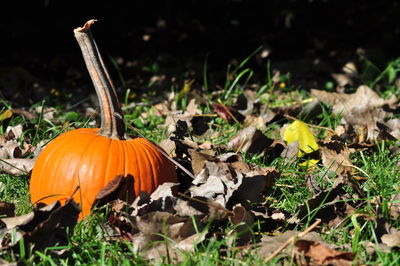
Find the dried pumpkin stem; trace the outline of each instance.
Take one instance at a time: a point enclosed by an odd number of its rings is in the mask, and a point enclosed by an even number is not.
[[[85,23],[84,27],[79,27],[74,30],[75,37],[81,49],[83,56],[85,62],[93,83],[100,102],[101,114],[101,125],[100,134],[107,137],[119,139],[125,139],[125,127],[121,108],[120,108],[115,89],[112,81],[105,66],[95,41],[91,33],[90,28],[96,20],[92,19]]]

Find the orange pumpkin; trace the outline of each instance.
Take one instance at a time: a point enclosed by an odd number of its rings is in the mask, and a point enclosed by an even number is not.
[[[165,182],[177,182],[176,170],[172,162],[153,144],[144,138],[129,139],[125,134],[125,126],[114,88],[97,48],[96,44],[90,33],[90,27],[95,21],[90,19],[84,26],[74,30],[75,36],[80,46],[88,69],[100,101],[101,113],[101,129],[78,129],[61,134],[45,147],[38,157],[32,172],[30,186],[31,202],[48,204],[56,200],[64,201],[72,195],[78,185],[80,190],[73,197],[75,201],[81,204],[82,211],[81,218],[89,214],[96,196],[100,190],[118,175],[132,175],[134,179],[133,195],[138,195],[140,191],[152,192],[161,184]]]

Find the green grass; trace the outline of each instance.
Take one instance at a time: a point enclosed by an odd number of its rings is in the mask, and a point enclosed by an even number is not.
[[[399,223],[390,220],[389,206],[393,194],[397,192],[400,185],[399,173],[400,154],[390,154],[387,142],[382,142],[373,149],[366,151],[359,151],[351,155],[351,161],[362,171],[354,170],[362,177],[368,178],[359,184],[367,197],[357,199],[365,203],[354,214],[346,217],[338,227],[328,228],[325,224],[319,231],[326,242],[343,247],[355,253],[361,263],[369,265],[398,265],[400,261],[400,254],[395,252],[388,253],[376,250],[375,254],[368,254],[363,244],[367,241],[378,243],[375,231],[377,217],[385,217],[393,227],[400,228]],[[77,225],[66,246],[48,248],[40,252],[26,253],[16,250],[1,254],[1,258],[10,261],[17,261],[24,264],[53,265],[87,264],[96,265],[145,265],[149,262],[136,252],[132,243],[122,241],[108,240],[108,235],[103,225],[106,221],[104,214],[97,213]],[[307,170],[298,167],[297,162],[287,162],[281,158],[275,159],[270,164],[265,156],[242,154],[245,161],[256,165],[274,167],[281,172],[281,177],[271,189],[266,199],[268,206],[294,214],[300,206],[313,196],[306,183]],[[230,223],[219,235],[210,235],[207,240],[196,246],[194,253],[182,252],[184,260],[180,265],[263,265],[263,258],[254,251],[237,248],[226,238],[220,237],[234,228]],[[64,106],[57,106],[56,119],[50,121],[40,116],[32,121],[27,121],[20,116],[15,115],[9,120],[0,122],[0,133],[4,134],[7,125],[23,124],[25,128],[24,136],[35,145],[43,140],[51,140],[66,130],[87,126],[93,119],[78,112],[66,111]],[[236,98],[250,82],[254,82],[254,71],[247,66],[252,54],[235,67],[228,67],[226,80],[220,95],[212,95],[209,91],[213,86],[209,84],[207,70],[207,58],[204,65],[203,82],[207,104],[201,106],[203,113],[208,114],[213,112],[210,105],[220,99],[227,105],[231,105]],[[142,134],[154,141],[158,142],[166,138],[166,129],[161,126],[164,122],[164,118],[151,113],[151,102],[147,99],[139,99],[150,105],[139,105],[125,113],[125,118],[128,124],[134,124]],[[28,213],[31,209],[29,198],[29,177],[0,174],[0,200],[15,203],[17,215]],[[287,84],[285,88],[280,89],[273,84],[270,64],[268,62],[266,79],[260,84],[256,92],[259,98],[268,93],[272,95],[265,100],[272,106],[278,107],[288,105],[296,98],[307,99],[307,91],[291,87],[290,74],[282,75],[281,81]],[[386,97],[393,94],[399,96],[400,92],[395,85],[394,75],[400,71],[400,59],[389,63],[384,70],[379,70],[367,60],[363,75],[366,84],[387,86],[387,90],[380,92]],[[192,136],[198,144],[209,140],[216,145],[225,145],[243,127],[235,123],[231,124],[218,117],[212,117],[209,122],[210,128],[222,133],[214,138],[198,136]],[[322,113],[315,117],[305,117],[304,122],[334,129],[339,123],[341,117],[332,115],[329,106],[322,105]],[[335,177],[330,171],[320,165],[313,174],[319,187],[324,190],[332,187]],[[311,211],[295,229],[302,231],[309,225],[315,210]],[[271,136],[281,127],[277,124],[271,124],[265,130],[264,134]],[[186,96],[176,100],[177,108],[184,109],[188,103]],[[328,134],[322,129],[312,129],[320,140]],[[151,72],[160,72],[156,63],[144,70]],[[12,103],[1,100],[3,111],[12,107]],[[165,256],[160,265],[171,265],[175,263]],[[279,256],[270,262],[271,266],[281,261]],[[56,251],[65,250],[65,256],[54,255]],[[128,105],[130,100],[127,93],[123,104]],[[285,264],[291,262],[290,256],[283,259]],[[346,187],[351,196],[356,195],[350,188]],[[44,101],[33,106],[47,106]],[[134,131],[128,128],[128,134],[137,135]],[[381,206],[372,203],[380,198]],[[149,114],[145,119],[141,116],[144,112]],[[179,94],[180,88],[176,88],[175,92]],[[326,206],[323,201],[320,207]],[[361,217],[372,217],[367,220]],[[123,75],[118,76],[123,81]]]

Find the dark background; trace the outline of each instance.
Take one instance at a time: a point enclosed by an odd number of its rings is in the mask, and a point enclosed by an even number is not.
[[[110,67],[113,77],[119,70],[128,85],[138,91],[144,90],[152,74],[142,68],[157,63],[160,73],[167,75],[168,80],[174,76],[178,81],[189,78],[195,78],[197,87],[201,89],[203,65],[208,54],[208,70],[211,90],[224,82],[227,64],[236,64],[260,46],[271,52],[266,59],[257,55],[249,62],[258,74],[255,78],[265,79],[266,65],[268,61],[283,73],[291,71],[294,83],[307,88],[322,86],[325,81],[330,79],[330,74],[337,71],[350,60],[360,64],[360,52],[380,67],[400,55],[399,5],[397,1],[344,1],[340,0],[288,1],[271,0],[267,1],[246,0],[200,1],[48,1],[10,1],[1,8],[0,19],[1,46],[0,59],[0,92],[3,97],[17,102],[38,101],[54,87],[64,91],[84,90],[90,84],[78,46],[73,36],[73,29],[84,24],[87,19],[95,18],[99,20],[93,28],[93,32],[102,53],[108,63],[110,57],[119,60],[120,70]],[[121,92],[125,89],[118,78],[114,78]]]

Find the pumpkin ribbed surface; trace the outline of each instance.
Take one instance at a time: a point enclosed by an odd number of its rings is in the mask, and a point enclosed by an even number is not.
[[[41,202],[48,204],[57,200],[65,201],[70,196],[79,184],[80,190],[73,197],[75,201],[81,204],[83,218],[89,213],[97,193],[118,175],[132,175],[134,179],[134,193],[136,197],[140,191],[153,192],[161,184],[165,182],[177,182],[176,172],[173,164],[166,158],[147,140],[143,138],[137,138],[129,140],[121,140],[105,137],[98,134],[99,129],[79,129],[64,133],[55,139],[45,147],[38,157],[32,172],[30,187],[31,199],[32,203]]]

